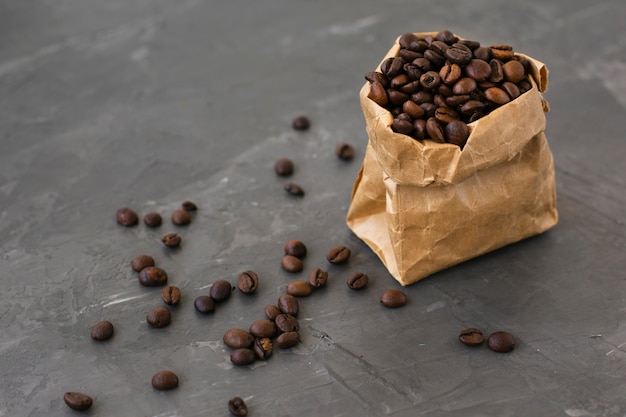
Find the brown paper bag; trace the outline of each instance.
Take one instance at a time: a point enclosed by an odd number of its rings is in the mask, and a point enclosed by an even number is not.
[[[546,122],[544,112],[549,109],[541,94],[547,88],[548,72],[544,64],[526,56],[532,63],[532,89],[469,125],[471,133],[463,149],[451,144],[442,144],[427,140],[421,142],[391,130],[392,114],[368,98],[369,83],[365,83],[359,94],[369,140],[362,166],[354,185],[346,222],[352,231],[378,255],[393,277],[403,285],[411,284],[436,272],[509,244],[543,232],[555,225],[558,220],[553,159],[544,133]],[[398,40],[382,61],[399,53]]]

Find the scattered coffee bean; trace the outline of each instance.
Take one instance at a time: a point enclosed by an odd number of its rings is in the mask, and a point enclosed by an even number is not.
[[[113,324],[109,321],[101,321],[95,324],[91,329],[90,335],[92,339],[100,341],[106,340],[112,337],[114,332]]]
[[[197,296],[194,302],[194,307],[199,313],[203,314],[207,314],[213,312],[215,308],[215,303],[213,299],[209,296],[205,295]]]
[[[162,218],[160,214],[156,212],[149,212],[144,216],[143,220],[145,225],[149,227],[157,227],[161,226],[162,222]]]
[[[64,401],[67,406],[72,409],[78,411],[85,411],[89,409],[93,404],[93,400],[90,396],[80,392],[66,392],[64,395]]]
[[[292,127],[296,130],[308,130],[310,126],[310,122],[309,118],[303,115],[302,115],[295,117],[292,122]]]
[[[254,341],[254,336],[249,332],[245,330],[241,329],[234,328],[230,329],[224,334],[223,339],[224,344],[231,348],[235,349],[242,348],[249,348]]]
[[[459,335],[459,341],[464,344],[470,346],[477,346],[483,343],[484,338],[483,334],[481,330],[476,328],[467,328],[469,329],[462,330]]]
[[[255,292],[258,287],[258,280],[259,282],[258,275],[253,271],[245,271],[239,275],[238,280],[237,278],[238,287],[241,292],[245,294],[251,294]]]
[[[228,403],[228,408],[230,413],[236,416],[241,417],[247,416],[248,412],[247,406],[243,399],[239,397],[235,397],[230,399]]]
[[[304,297],[309,296],[312,292],[312,288],[311,284],[307,281],[301,280],[289,282],[286,288],[286,293],[292,295],[296,297]]]
[[[301,258],[305,256],[307,252],[307,248],[303,242],[298,240],[289,240],[285,245],[284,249],[285,255],[289,255]]]
[[[232,351],[230,355],[230,359],[233,364],[242,366],[244,365],[248,365],[254,362],[256,358],[256,356],[253,350],[248,348],[239,348]]]
[[[134,271],[139,272],[145,268],[150,267],[155,265],[155,261],[154,260],[151,256],[147,255],[137,255],[131,262],[131,266]]]
[[[256,338],[253,345],[253,349],[255,353],[257,359],[265,361],[272,355],[273,351],[273,346],[271,340],[268,338]]]
[[[380,298],[380,302],[385,306],[391,308],[395,308],[403,306],[407,303],[407,298],[405,293],[399,290],[394,289],[390,289],[383,292]]]
[[[361,289],[367,286],[369,279],[368,275],[360,272],[355,272],[348,277],[347,281],[347,285],[350,289],[357,290]]]
[[[299,303],[296,297],[288,294],[283,294],[279,296],[277,305],[281,312],[286,314],[290,314],[294,316],[297,316],[299,309]]]
[[[146,317],[147,323],[156,328],[161,328],[165,327],[169,325],[171,321],[171,314],[170,310],[165,307],[156,307],[149,312]]]
[[[326,259],[332,264],[340,264],[345,263],[348,259],[350,257],[351,253],[350,249],[344,246],[340,245],[341,246],[336,246],[329,250],[326,255]]]
[[[288,349],[293,347],[297,345],[300,339],[299,332],[286,332],[278,336],[276,340],[276,346],[282,349]]]
[[[134,226],[138,224],[138,216],[136,212],[129,208],[125,207],[118,210],[116,214],[116,218],[118,223],[123,226],[128,227]]]
[[[230,297],[232,290],[234,289],[228,281],[224,280],[217,280],[211,285],[209,296],[216,302],[222,302],[226,300]]]
[[[178,247],[181,243],[182,239],[178,234],[174,233],[168,233],[164,235],[163,235],[161,239],[164,245],[171,248]]]
[[[294,273],[302,271],[303,267],[303,262],[298,258],[294,256],[290,255],[285,255],[281,260],[281,266],[285,271],[289,272]]]
[[[338,158],[342,160],[351,160],[354,156],[355,151],[353,146],[349,144],[345,143],[341,143],[335,148],[335,153]]]
[[[264,310],[265,316],[270,320],[274,321],[277,316],[282,313],[281,312],[280,310],[277,306],[269,304],[268,306],[267,304]]]
[[[166,284],[168,280],[168,276],[166,272],[162,269],[158,267],[152,266],[153,267],[148,267],[141,270],[138,275],[138,279],[140,283],[145,286],[161,286]]]
[[[309,282],[312,287],[317,288],[321,287],[325,285],[328,279],[328,273],[320,268],[317,268],[310,272],[309,277]]]
[[[154,374],[151,380],[151,383],[154,388],[160,390],[169,390],[173,389],[177,387],[179,383],[179,379],[177,375],[173,372],[168,370],[163,370]]]
[[[283,333],[290,332],[298,332],[300,329],[299,322],[296,317],[290,314],[281,314],[276,317],[276,326],[278,330]]]
[[[294,164],[290,159],[286,158],[281,158],[275,162],[274,169],[277,175],[280,176],[289,176],[293,173],[294,169]]]
[[[253,322],[250,326],[249,331],[252,335],[258,338],[272,338],[276,335],[277,331],[277,327],[276,323],[267,319],[262,319]]]
[[[188,225],[191,221],[191,217],[188,211],[187,211],[183,209],[178,209],[173,212],[171,217],[172,223],[179,226]]]
[[[176,305],[180,302],[181,296],[181,292],[179,288],[175,286],[167,286],[162,290],[161,297],[164,302],[169,305]]]
[[[198,208],[196,204],[194,202],[187,200],[182,203],[182,209],[188,211],[196,211]]]
[[[294,196],[300,196],[298,197],[304,196],[305,192],[304,191],[299,185],[292,183],[287,183],[289,184],[285,184],[284,188],[287,193]]]
[[[513,350],[515,346],[515,339],[513,335],[507,332],[503,331],[498,331],[491,334],[488,339],[488,347],[492,350],[496,352],[505,353],[509,352]]]

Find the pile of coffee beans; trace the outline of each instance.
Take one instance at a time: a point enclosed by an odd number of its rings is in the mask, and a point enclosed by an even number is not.
[[[463,148],[471,132],[467,124],[475,121],[531,89],[532,85],[528,79],[531,65],[528,60],[515,54],[510,45],[493,45],[486,48],[476,41],[460,39],[449,30],[444,30],[433,36],[418,36],[412,33],[406,33],[399,38],[399,54],[382,62],[380,70],[367,73],[365,77],[370,83],[369,98],[392,113],[394,120],[391,126],[393,131],[421,140],[426,139],[442,143],[451,143]]]

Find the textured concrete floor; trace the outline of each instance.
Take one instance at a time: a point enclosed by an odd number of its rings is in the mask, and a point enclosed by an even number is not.
[[[623,124],[626,117],[626,8],[622,0],[584,2],[482,0],[473,2],[379,1],[294,1],[108,0],[2,0],[0,8],[0,416],[77,416],[62,401],[64,391],[83,391],[95,397],[90,416],[227,416],[226,401],[237,394],[247,400],[251,416],[626,416],[626,144]],[[386,288],[399,288],[376,257],[344,224],[350,193],[368,141],[357,97],[365,73],[373,69],[399,33],[447,29],[485,44],[506,43],[546,63],[550,69],[548,137],[555,158],[560,222],[554,230],[446,270],[405,289],[410,303],[398,310],[381,309],[377,297]],[[328,287],[301,301],[302,342],[293,350],[276,352],[268,362],[233,368],[221,339],[227,328],[244,327],[263,316],[264,305],[274,302],[292,277],[278,267],[285,241],[300,238],[309,248],[304,270],[322,267],[331,272]],[[159,290],[140,287],[128,263],[137,253],[151,253],[184,293],[170,326],[156,331],[145,324],[146,311],[159,304]],[[259,290],[252,298],[236,293],[209,318],[195,314],[191,301],[217,279],[231,280],[248,268],[262,276]],[[167,216],[187,198],[201,207],[189,227],[123,228],[115,224],[115,210],[128,205],[142,214],[153,209]],[[457,331],[469,326],[510,331],[519,339],[516,350],[505,355],[459,345]],[[304,199],[288,198],[272,169],[275,159],[288,155],[297,164],[293,179],[307,190]],[[177,391],[157,392],[149,384],[153,372],[173,369],[182,380]],[[114,339],[97,344],[88,337],[91,325],[106,318],[117,326]],[[354,254],[347,266],[328,266],[324,252],[336,244],[348,245]],[[345,275],[359,269],[372,278],[367,290],[356,294],[345,287]],[[185,242],[179,251],[166,251],[157,239],[170,229],[182,233]],[[333,156],[339,142],[351,142],[358,152],[348,164]],[[311,131],[293,132],[290,119],[302,112],[312,119]]]

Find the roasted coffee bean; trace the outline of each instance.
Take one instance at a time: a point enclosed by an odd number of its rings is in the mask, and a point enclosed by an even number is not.
[[[429,71],[425,73],[420,77],[420,83],[422,87],[428,90],[434,90],[438,88],[441,82],[441,78],[437,72],[433,71]]]
[[[455,64],[461,65],[465,65],[472,59],[473,55],[472,51],[466,46],[460,43],[455,43],[446,50],[444,54],[447,59],[451,62]]]
[[[248,412],[247,406],[243,399],[239,397],[235,397],[230,399],[228,403],[228,408],[230,413],[236,416],[241,417],[247,416]]]
[[[224,280],[217,280],[211,286],[209,294],[212,299],[216,302],[222,302],[226,300],[230,297],[232,290],[234,289],[228,281]]]
[[[230,329],[224,334],[223,339],[224,344],[229,347],[234,349],[243,348],[247,348],[251,346],[254,341],[254,336],[249,332],[242,329],[234,328]]]
[[[391,88],[398,89],[402,86],[406,84],[410,81],[408,75],[404,74],[401,74],[394,77],[390,80],[390,84]]]
[[[532,84],[526,79],[525,79],[518,83],[519,90],[520,88],[520,93],[523,93],[532,89]]]
[[[147,323],[156,328],[161,328],[165,327],[170,324],[171,320],[171,314],[170,310],[164,307],[156,307],[149,312],[146,317]]]
[[[415,138],[421,139],[425,139],[427,135],[426,128],[426,121],[422,119],[417,119],[419,120],[415,120],[413,124],[414,130],[413,134]]]
[[[210,296],[202,295],[195,298],[194,303],[194,307],[199,313],[204,314],[212,313],[215,309],[215,302]]]
[[[431,49],[429,49],[424,52],[424,57],[430,61],[433,67],[437,67],[438,68],[445,64],[446,58],[441,54]]]
[[[252,364],[256,360],[256,356],[253,350],[248,348],[239,348],[232,351],[230,355],[230,359],[233,364],[241,366]]]
[[[100,341],[106,340],[112,337],[114,332],[113,324],[109,321],[101,321],[95,324],[91,329],[90,335],[92,339]]]
[[[310,126],[310,122],[309,118],[303,115],[302,115],[295,117],[292,122],[292,127],[296,130],[308,130]]]
[[[179,288],[175,286],[167,286],[162,290],[161,297],[164,302],[169,305],[176,305],[180,302],[181,296],[181,292]]]
[[[411,63],[407,64],[406,63],[404,69],[412,82],[412,83],[417,81],[419,85],[419,79],[422,74],[422,72],[418,67]]]
[[[436,94],[433,101],[436,107],[437,108],[442,107],[446,107],[446,96],[445,96],[441,94]],[[436,113],[436,108],[435,110],[435,115]]]
[[[168,280],[168,276],[166,272],[161,268],[152,266],[153,267],[148,267],[141,270],[138,275],[138,279],[140,283],[145,286],[161,286],[166,284]]]
[[[290,314],[294,316],[297,316],[299,309],[299,303],[296,297],[288,294],[282,294],[278,299],[277,305],[280,311],[285,314]]]
[[[328,251],[326,255],[326,259],[332,264],[342,264],[346,262],[349,258],[351,254],[351,250],[343,245],[339,245],[332,248]]]
[[[482,344],[484,340],[483,334],[481,330],[476,328],[467,328],[469,329],[462,330],[459,335],[459,341],[464,344],[470,346],[477,346]]]
[[[121,208],[117,211],[116,215],[116,219],[119,224],[128,227],[134,226],[138,224],[138,216],[136,212],[129,208],[125,207],[126,208]]]
[[[445,97],[448,97],[452,95],[452,91],[450,87],[448,85],[444,84],[440,84],[440,85],[437,90],[437,93]]]
[[[410,121],[401,119],[395,118],[391,126],[391,127],[394,132],[406,135],[410,135],[413,130],[413,126],[411,122]]]
[[[197,206],[194,202],[187,200],[181,204],[182,209],[188,211],[195,211],[199,208]]]
[[[401,48],[403,48],[410,49],[413,44],[417,42],[418,42],[419,38],[415,34],[411,33],[405,33],[399,37],[398,42]]]
[[[370,72],[369,72],[365,75],[365,79],[371,83],[378,81],[382,86],[386,88],[389,87],[389,81],[387,77],[383,74],[381,72],[374,71]]]
[[[281,158],[275,162],[274,168],[275,172],[278,176],[288,176],[292,174],[294,169],[294,165],[292,161],[290,159],[286,158]]]
[[[298,185],[294,183],[287,183],[289,184],[285,184],[284,189],[287,193],[293,196],[297,196],[300,197],[304,196],[305,193],[303,189]]]
[[[489,78],[489,81],[494,83],[498,83],[502,82],[504,78],[504,74],[502,62],[501,61],[496,59],[492,59],[489,63],[491,68],[491,74]]]
[[[515,346],[515,339],[513,335],[507,332],[503,331],[498,331],[491,334],[488,339],[488,345],[490,349],[496,352],[505,353],[509,352],[513,350]]]
[[[510,45],[498,44],[500,45],[494,45],[490,47],[491,55],[495,58],[505,62],[512,58],[514,54],[513,49]]]
[[[294,256],[300,258],[306,256],[307,251],[307,247],[302,241],[298,240],[291,240],[286,243],[284,247],[284,251],[285,255],[289,255]]]
[[[458,108],[464,104],[466,102],[470,100],[470,95],[452,95],[454,96],[447,97],[445,101],[447,107],[448,106],[454,108]]]
[[[474,57],[477,59],[484,60],[482,61],[488,62],[490,61],[492,56],[491,53],[491,49],[487,47],[479,47],[475,49],[474,48],[473,53]]]
[[[435,142],[444,143],[445,139],[443,127],[437,121],[435,117],[430,117],[426,122],[426,130],[430,138]]]
[[[178,209],[173,212],[171,217],[172,223],[179,226],[188,225],[191,221],[191,217],[189,213],[183,209]]]
[[[93,399],[89,395],[79,392],[66,392],[63,398],[66,405],[70,408],[77,411],[85,411],[89,409],[93,404]]]
[[[380,302],[385,306],[391,308],[397,308],[403,306],[407,303],[407,298],[405,293],[399,290],[394,289],[390,289],[383,292],[380,298]]]
[[[277,324],[274,322],[267,319],[262,319],[253,322],[250,326],[249,331],[253,336],[260,338],[273,338],[277,333]]]
[[[167,247],[173,248],[177,247],[181,244],[182,240],[181,236],[175,233],[168,233],[164,235],[163,235],[161,239],[162,243]]]
[[[264,313],[266,317],[270,320],[274,321],[277,316],[282,313],[281,312],[280,310],[277,306],[269,304],[265,306]]]
[[[370,84],[370,91],[367,97],[382,107],[386,107],[389,101],[385,87],[379,81],[375,81]]]
[[[328,273],[320,268],[315,268],[317,269],[312,270],[309,275],[309,282],[312,287],[317,288],[321,287],[325,285],[328,279]]]
[[[299,322],[296,317],[290,314],[281,314],[277,316],[275,321],[277,329],[281,332],[285,333],[286,332],[296,332],[300,330]]]
[[[518,97],[521,93],[518,86],[516,84],[507,81],[507,82],[502,83],[502,84],[501,88],[508,94],[511,99],[512,100],[513,100]]]
[[[402,109],[404,113],[409,115],[412,119],[418,119],[422,118],[424,114],[424,110],[417,104],[411,100],[407,100],[403,105]]]
[[[476,41],[465,39],[461,40],[460,40],[457,42],[466,46],[471,50],[473,51],[478,48],[480,47],[480,43],[477,41]]]
[[[434,117],[435,111],[438,106],[431,102],[432,103],[424,103],[420,104],[420,107],[424,110],[424,114],[423,119],[427,120],[432,117]]]
[[[288,349],[294,347],[299,343],[300,337],[298,332],[286,332],[278,336],[276,340],[276,346],[282,349]]]
[[[444,125],[459,119],[458,113],[452,109],[448,107],[438,107],[435,112],[435,119],[439,122]]]
[[[403,93],[399,91],[391,89],[388,89],[386,92],[389,100],[389,104],[392,106],[400,106],[409,98],[408,94]]]
[[[442,30],[435,35],[435,39],[439,41],[445,42],[446,44],[451,45],[456,42],[457,42],[458,38],[451,31],[447,30]]]
[[[450,48],[450,45],[449,45],[444,42],[438,40],[434,40],[430,45],[430,48],[434,51],[442,55],[444,55],[446,50]]]
[[[452,90],[453,94],[458,95],[468,95],[477,88],[477,83],[473,78],[465,77],[460,79],[453,85]]]
[[[294,256],[290,255],[285,255],[281,260],[281,265],[282,269],[290,273],[294,273],[302,271],[303,267],[303,262],[298,258]]]
[[[462,70],[459,64],[453,63],[455,64],[447,64],[443,66],[439,72],[440,77],[442,82],[446,85],[452,85],[457,82],[460,78],[462,74]]]
[[[466,143],[469,136],[469,129],[466,123],[460,120],[456,120],[447,124],[444,130],[446,141],[450,143],[454,144],[462,148],[464,147]]]
[[[341,143],[339,144],[338,144],[335,150],[335,155],[341,160],[348,161],[346,160],[351,160],[354,156],[355,151],[353,146],[349,144],[345,143]]]
[[[139,272],[145,268],[150,267],[155,265],[155,261],[154,260],[151,256],[147,255],[138,255],[131,261],[131,265],[132,269],[136,272]]]
[[[155,212],[149,212],[144,216],[143,220],[145,225],[149,227],[157,227],[161,226],[162,222],[162,217],[159,213]]]
[[[477,112],[481,112],[485,107],[485,105],[482,101],[474,100],[468,100],[462,105],[460,109],[461,113],[465,114],[466,115],[471,115]]]
[[[253,344],[253,349],[255,353],[257,359],[265,361],[272,355],[273,351],[273,346],[270,338],[256,338]]]
[[[431,92],[424,91],[420,91],[410,96],[411,100],[417,104],[420,105],[423,103],[431,103],[433,99],[433,96]]]
[[[179,379],[177,375],[173,372],[168,370],[163,370],[154,374],[151,380],[151,383],[154,388],[160,390],[169,390],[173,389],[177,387],[179,383]]]
[[[471,115],[469,119],[469,123],[471,123],[481,118],[486,114],[482,113],[484,112],[478,111]]]
[[[523,65],[519,61],[511,60],[502,65],[505,81],[513,83],[517,83],[521,81],[526,75],[525,69]]]
[[[292,295],[296,297],[304,297],[309,296],[312,292],[312,288],[311,284],[307,281],[301,280],[289,282],[286,288],[286,293]]]
[[[497,87],[491,87],[484,91],[486,99],[496,104],[501,105],[508,103],[510,99],[509,95],[503,90]]]
[[[482,82],[488,79],[491,75],[491,66],[486,62],[482,60],[477,59],[473,59],[465,66],[464,70],[466,75],[471,78],[478,82]]]
[[[405,63],[410,63],[415,59],[420,57],[424,55],[423,54],[419,52],[413,51],[409,49],[401,48],[399,51],[399,55]]]
[[[427,59],[423,57],[421,58],[416,58],[412,63],[422,74],[429,71],[433,68],[433,64]]]
[[[259,282],[258,275],[253,271],[246,271],[241,273],[238,277],[237,281],[239,290],[245,294],[251,294],[255,292],[258,287],[258,280]]]
[[[357,290],[362,289],[367,286],[369,279],[368,275],[360,272],[355,272],[348,277],[347,281],[347,285],[350,289]]]
[[[381,72],[389,79],[391,79],[398,75],[402,72],[404,63],[400,57],[390,57],[382,63],[381,68]]]

